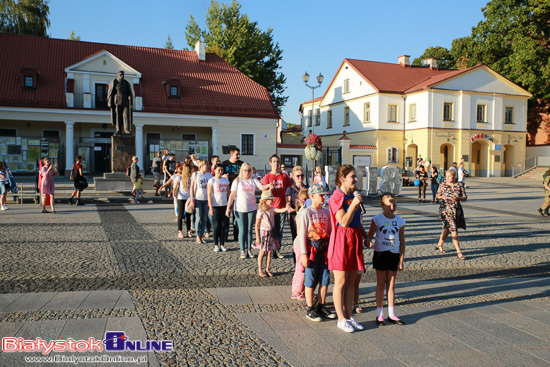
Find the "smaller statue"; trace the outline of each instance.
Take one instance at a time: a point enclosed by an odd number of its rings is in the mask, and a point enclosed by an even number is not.
[[[129,82],[124,79],[124,71],[117,71],[117,78],[110,82],[108,89],[107,100],[107,104],[111,111],[111,122],[116,130],[115,135],[131,134],[132,117],[133,95],[132,89]]]

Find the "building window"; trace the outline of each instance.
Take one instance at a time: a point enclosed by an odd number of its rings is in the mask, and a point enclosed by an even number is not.
[[[316,109],[315,118],[315,126],[320,126],[320,108],[318,108]]]
[[[344,122],[343,126],[349,126],[350,124],[350,109],[349,107],[345,107],[344,110]]]
[[[453,113],[454,113],[453,103],[448,102],[444,102],[443,111],[443,120],[446,121],[453,121],[454,119]]]
[[[389,104],[388,107],[388,122],[397,122],[397,105],[391,104]]]
[[[241,145],[241,154],[244,155],[254,155],[254,135],[252,134],[242,134],[241,137],[242,142]]]
[[[60,133],[59,130],[43,130],[43,137],[47,138],[50,137],[58,138],[60,137]]]
[[[24,76],[24,87],[29,88],[33,88],[35,87],[34,82],[34,77],[32,76]]]
[[[330,111],[327,111],[327,129],[333,128],[332,127],[332,110],[328,110]]]
[[[416,116],[416,103],[409,105],[409,121],[411,122],[416,121],[417,117]]]
[[[344,82],[344,92],[342,93],[349,93],[350,91],[349,79],[345,79]]]
[[[173,97],[177,97],[180,95],[178,94],[179,90],[178,86],[170,86],[170,96]]]
[[[7,137],[16,137],[16,129],[12,129],[2,128],[4,129],[0,129],[0,136]]]
[[[514,122],[514,107],[505,107],[505,116],[504,123],[511,124],[515,123]]]
[[[368,103],[364,103],[364,123],[370,123],[371,121],[371,115],[370,102],[366,102]]]
[[[312,125],[312,111],[310,110],[308,110],[307,115],[305,118],[306,120],[306,127],[311,127]]]
[[[399,148],[395,147],[388,147],[387,150],[387,163],[399,163]]]
[[[476,122],[486,122],[486,105],[484,105],[478,104],[476,107]]]
[[[107,109],[108,107],[107,103],[108,85],[106,84],[101,84],[97,83],[99,84],[95,84],[95,108],[98,109]]]
[[[182,141],[196,141],[196,134],[182,134]]]

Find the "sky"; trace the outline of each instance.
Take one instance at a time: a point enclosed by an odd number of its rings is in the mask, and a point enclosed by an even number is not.
[[[457,38],[471,35],[471,28],[484,18],[481,10],[488,0],[462,0],[458,2],[435,0],[414,1],[406,0],[383,1],[363,0],[349,0],[344,2],[321,0],[281,0],[277,1],[251,0],[240,0],[242,14],[247,14],[252,21],[257,21],[261,30],[273,29],[273,37],[283,51],[283,59],[280,63],[281,71],[286,77],[285,93],[289,98],[282,111],[282,118],[289,123],[300,124],[299,104],[312,99],[312,91],[303,84],[302,76],[306,70],[311,77],[308,84],[317,86],[315,78],[321,72],[325,78],[322,86],[315,90],[315,99],[323,94],[344,58],[395,63],[400,55],[411,55],[411,61],[422,54],[427,47],[440,46],[450,49],[452,41]],[[191,14],[203,30],[210,0],[123,0],[119,1],[49,0],[51,26],[48,31],[51,38],[67,39],[73,30],[84,41],[164,48],[169,34],[176,49],[189,48],[185,39],[185,29]]]

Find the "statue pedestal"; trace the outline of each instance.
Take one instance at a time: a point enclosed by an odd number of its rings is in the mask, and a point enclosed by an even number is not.
[[[94,181],[96,191],[131,191],[133,187],[130,177],[126,175],[126,169],[132,165],[132,158],[135,154],[135,138],[131,135],[113,135],[111,138],[112,143],[111,152],[111,161],[112,173],[104,173],[103,178],[96,178]]]
[[[111,150],[111,162],[112,172],[120,172],[125,174],[127,168],[131,166],[132,162],[132,158],[135,154],[135,140],[134,136],[130,135],[113,135],[111,138],[112,145]]]

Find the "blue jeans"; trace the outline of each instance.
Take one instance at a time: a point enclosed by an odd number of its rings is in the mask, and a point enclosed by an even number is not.
[[[205,232],[206,225],[208,214],[208,200],[195,200],[196,217],[195,228],[197,236],[203,236]]]
[[[240,212],[236,211],[234,212],[237,222],[239,229],[239,245],[241,251],[249,250],[251,249],[253,233],[254,232],[256,215],[257,210],[249,212]]]
[[[275,216],[274,221],[276,237],[281,248],[283,246],[282,241],[285,222],[287,221],[287,213],[285,212],[283,213],[276,213]]]
[[[433,197],[433,201],[435,201],[436,196],[439,186],[439,184],[431,184],[431,189]]]

